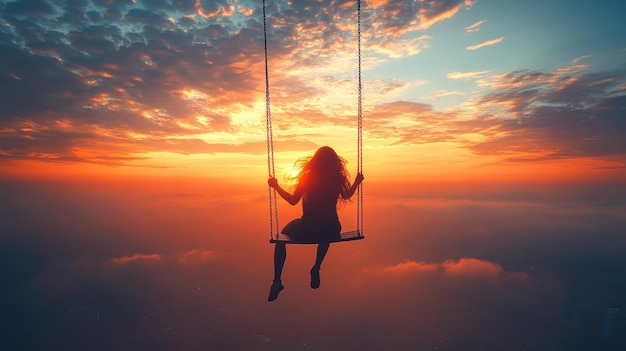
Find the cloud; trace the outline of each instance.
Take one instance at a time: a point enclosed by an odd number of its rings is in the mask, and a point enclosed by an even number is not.
[[[71,151],[77,149],[92,149],[95,154],[107,152],[122,163],[137,159],[131,154],[143,148],[134,146],[143,143],[132,136],[140,135],[166,151],[170,136],[190,135],[190,127],[195,128],[192,133],[200,134],[232,129],[230,113],[253,102],[257,85],[250,82],[261,77],[254,64],[248,65],[251,60],[258,61],[258,50],[250,48],[258,44],[258,31],[237,28],[225,18],[213,20],[212,25],[206,26],[197,21],[176,23],[178,16],[193,16],[194,7],[177,6],[177,12],[166,12],[172,9],[166,2],[152,2],[150,7],[137,7],[131,2],[95,3],[57,8],[60,17],[39,17],[48,2],[35,2],[28,6],[13,1],[2,15],[5,30],[0,41],[3,54],[0,60],[1,102],[4,110],[0,118],[0,138],[6,140],[4,154],[11,158],[38,158],[42,155],[53,155],[53,159],[68,161],[84,161]],[[105,17],[98,17],[91,11],[93,5],[106,7]],[[86,162],[108,163],[103,155]],[[65,24],[64,33],[56,30],[59,20]],[[253,45],[237,45],[238,37]],[[200,92],[194,96],[180,92]],[[220,6],[215,1],[205,6]],[[119,17],[109,18],[114,13],[120,13]],[[58,128],[61,122],[66,128]]]
[[[182,264],[199,264],[208,261],[210,261],[216,258],[216,252],[209,250],[203,250],[193,249],[195,250],[188,251],[183,253],[178,256],[178,261]]]
[[[499,38],[488,40],[479,44],[473,45],[467,47],[467,50],[476,50],[485,47],[494,45],[499,43],[504,40],[504,37],[499,37]]]
[[[40,0],[7,2],[0,13],[0,161],[35,160],[50,162],[81,162],[111,165],[144,164],[151,153],[207,154],[226,153],[262,154],[265,150],[263,130],[264,74],[261,11],[259,2],[199,1],[156,1],[142,2],[105,0],[58,2]],[[437,112],[429,105],[413,101],[391,101],[399,93],[424,82],[382,79],[369,81],[370,97],[386,103],[366,106],[368,117],[367,136],[389,145],[447,142],[481,155],[497,155],[514,162],[583,157],[620,157],[624,155],[623,124],[619,116],[624,107],[625,80],[623,71],[587,73],[582,57],[569,66],[553,72],[516,71],[498,74],[485,70],[451,72],[446,76],[451,79],[476,80],[477,92],[455,111]],[[277,143],[300,150],[315,147],[305,138],[326,133],[325,127],[340,132],[351,125],[355,91],[355,7],[351,2],[269,1],[268,6],[268,47],[275,124],[288,135]],[[431,37],[422,32],[434,24],[456,16],[462,8],[473,6],[474,2],[457,0],[417,2],[382,0],[363,3],[362,35],[366,69],[385,62],[384,58],[417,55],[428,48]],[[467,47],[476,49],[502,41],[503,37]],[[479,29],[483,20],[466,27],[467,31]],[[446,89],[429,97],[454,93]]]
[[[437,100],[443,97],[450,96],[464,96],[467,94],[466,93],[458,91],[446,90],[440,90],[434,92],[427,97],[427,98]]]
[[[379,105],[369,112],[369,124],[371,127],[370,133],[372,137],[383,140],[390,144],[418,144],[439,142],[452,140],[455,136],[447,132],[448,127],[447,124],[455,116],[450,114],[434,111],[431,105],[420,103],[401,101]]]
[[[452,260],[448,260],[442,263],[442,267],[445,273],[445,274],[456,277],[463,277],[479,279],[492,279],[496,278],[502,274],[504,270],[500,265],[492,262],[471,258],[462,258],[457,261]]]
[[[423,50],[429,47],[428,41],[431,37],[424,35],[416,38],[406,39],[400,39],[393,41],[387,41],[378,43],[374,43],[367,48],[368,50],[385,55],[391,58],[400,58],[413,56],[419,54]]]
[[[144,254],[138,253],[133,255],[111,258],[108,262],[114,265],[122,266],[133,263],[142,262],[156,262],[173,261],[184,265],[189,264],[199,264],[208,261],[214,260],[217,256],[216,251],[208,250],[192,249],[192,250],[180,253],[170,257],[166,257],[161,254],[153,253],[155,254]]]
[[[370,268],[366,270],[372,270],[377,273],[385,275],[389,274],[394,275],[431,274],[439,274],[453,278],[461,278],[483,280],[508,279],[508,278],[525,280],[529,278],[526,273],[516,272],[506,272],[501,265],[490,261],[473,258],[462,258],[457,260],[446,260],[441,263],[436,263],[418,262],[410,260],[394,265],[385,266],[381,268]]]
[[[479,31],[480,29],[479,27],[487,21],[485,20],[480,20],[471,25],[467,27],[465,27],[465,31],[469,33]]]
[[[149,152],[166,152],[186,154],[257,151],[256,145],[262,142],[264,73],[261,10],[259,2],[203,1],[152,1],[147,2],[90,0],[62,3],[38,0],[7,2],[0,16],[0,105],[4,106],[0,119],[1,160],[44,160],[48,162],[83,162],[113,165],[133,164],[145,160]],[[333,92],[353,92],[355,64],[353,57],[355,52],[356,7],[350,3],[295,1],[268,2],[268,46],[274,103],[306,125],[303,113],[329,125],[352,123],[336,111],[351,109],[352,97]],[[363,47],[387,57],[404,57],[418,54],[428,47],[429,36],[413,34],[455,15],[461,7],[473,5],[459,0],[406,3],[398,0],[363,3]],[[225,142],[220,138],[226,132],[239,142]],[[382,62],[373,58],[366,65]],[[334,110],[319,109],[334,104]],[[320,78],[321,67],[327,73]],[[390,89],[399,83],[389,82]]]
[[[159,262],[163,260],[163,256],[159,254],[138,254],[140,253],[130,256],[124,256],[110,259],[110,262],[115,265],[125,265],[130,263],[141,262]]]
[[[453,1],[446,1],[438,3],[438,5],[445,5],[438,8],[430,9],[432,11],[420,11],[420,29],[426,29],[438,22],[451,18],[465,5],[467,6],[471,6],[470,2],[459,3],[457,4]]]
[[[486,75],[490,73],[490,71],[485,70],[483,71],[475,71],[455,72],[449,73],[448,72],[447,77],[451,79],[474,79],[485,76]]]
[[[365,12],[371,11],[371,28],[369,22],[366,31],[366,36],[369,36],[368,30],[373,30],[375,35],[376,40],[383,40],[387,41],[391,38],[399,38],[413,32],[424,30],[439,22],[453,17],[464,6],[469,7],[473,5],[472,3],[454,0],[450,1],[410,2],[395,0],[380,1],[368,2]]]
[[[418,273],[433,273],[439,271],[441,265],[434,263],[430,263],[410,261],[406,261],[401,263],[376,269],[376,272],[382,274],[390,273],[391,274],[401,274],[399,275]]]
[[[530,159],[547,158],[606,157],[626,154],[626,143],[621,136],[626,128],[621,113],[626,106],[626,74],[621,72],[584,73],[559,70],[554,73],[548,74],[536,72],[512,72],[501,77],[494,82],[492,91],[477,100],[476,104],[484,115],[493,114],[501,114],[503,118],[492,120],[493,124],[484,133],[486,140],[469,146],[471,150],[481,154],[514,153],[526,153]]]
[[[454,79],[475,80],[480,92],[468,96],[461,109],[437,112],[429,104],[401,101],[375,106],[369,113],[372,136],[386,140],[390,144],[417,144],[447,142],[481,155],[500,155],[504,160],[518,162],[591,157],[608,162],[622,161],[626,151],[626,140],[622,136],[626,128],[621,113],[626,107],[626,71],[586,72],[587,66],[579,60],[575,60],[571,65],[557,69],[553,72],[518,71],[501,74],[495,74],[489,71],[450,72],[447,77]]]

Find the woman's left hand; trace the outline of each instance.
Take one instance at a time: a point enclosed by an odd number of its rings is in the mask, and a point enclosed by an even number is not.
[[[356,184],[360,184],[364,179],[364,178],[363,174],[359,173],[356,175],[355,182]]]
[[[277,188],[278,186],[278,182],[276,178],[270,177],[268,180],[268,185],[273,188]]]

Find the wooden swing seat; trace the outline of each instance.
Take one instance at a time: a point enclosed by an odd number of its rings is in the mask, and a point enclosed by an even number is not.
[[[340,235],[340,239],[331,242],[331,243],[338,242],[352,241],[356,240],[360,240],[365,238],[358,229],[352,231],[342,232]],[[290,237],[282,233],[279,233],[276,238],[272,238],[269,243],[274,243],[297,244],[318,244],[318,242],[308,241],[299,241],[291,240]]]

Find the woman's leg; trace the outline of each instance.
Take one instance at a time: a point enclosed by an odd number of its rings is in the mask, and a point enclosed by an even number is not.
[[[321,265],[329,249],[329,243],[319,243],[317,249],[316,258],[315,263],[313,267],[314,268],[318,270],[321,268]]]
[[[319,243],[317,250],[315,263],[310,272],[311,276],[311,280],[310,284],[311,288],[316,289],[320,287],[320,272],[321,265],[328,251],[330,243]]]
[[[274,253],[274,281],[280,281],[283,269],[286,259],[286,243],[276,243]]]
[[[277,299],[278,295],[284,288],[282,284],[281,279],[282,272],[286,259],[286,243],[276,243],[274,253],[274,280],[270,289],[270,292],[268,297],[268,301],[273,301]]]

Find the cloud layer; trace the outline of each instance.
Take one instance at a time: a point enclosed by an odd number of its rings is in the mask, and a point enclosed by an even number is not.
[[[246,1],[130,1],[114,2],[85,0],[65,2],[17,0],[0,2],[0,104],[0,161],[33,160],[52,162],[80,162],[113,165],[139,165],[161,152],[188,155],[231,154],[259,155],[265,153],[263,29],[261,3]],[[612,168],[623,167],[626,148],[622,136],[626,128],[622,117],[626,102],[626,74],[623,69],[591,70],[584,57],[574,59],[570,65],[550,71],[520,70],[502,72],[483,69],[472,71],[452,70],[440,79],[449,81],[452,87],[428,93],[422,99],[450,97],[459,103],[441,112],[417,96],[398,99],[399,94],[433,83],[425,80],[375,75],[375,70],[428,51],[435,40],[431,28],[473,8],[473,1],[446,1],[412,2],[387,0],[363,3],[362,30],[365,83],[365,136],[372,148],[446,143],[479,156],[493,156],[505,161],[536,161],[593,158]],[[354,129],[356,90],[356,7],[352,1],[267,2],[269,68],[275,126],[280,132],[280,150],[309,150],[319,143],[339,140]],[[458,47],[472,50],[507,43],[497,34],[495,39]],[[487,18],[459,28],[472,40]],[[452,88],[455,83],[472,84],[475,89],[462,91]]]
[[[481,155],[500,155],[512,161],[525,161],[590,157],[625,162],[626,144],[621,136],[626,127],[625,120],[621,117],[626,101],[626,72],[585,73],[586,66],[577,61],[571,65],[552,73],[520,71],[499,75],[488,71],[472,72],[455,72],[448,75],[449,79],[473,81],[485,93],[469,99],[463,106],[466,111],[437,112],[428,105],[411,102],[398,102],[378,106],[372,113],[375,120],[374,134],[387,140],[411,144],[432,143],[445,141],[458,143],[462,147]],[[397,123],[400,118],[404,123]]]
[[[437,263],[419,262],[408,260],[399,264],[373,269],[374,273],[383,274],[403,275],[412,274],[442,274],[450,277],[483,280],[492,281],[492,280],[512,278],[517,279],[528,279],[527,273],[505,272],[501,265],[485,260],[473,258],[462,258],[457,260],[447,260],[441,263]]]
[[[63,3],[22,0],[2,3],[0,93],[3,109],[0,125],[3,158],[123,164],[141,158],[138,154],[153,151],[165,151],[177,153],[262,152],[262,131],[250,133],[250,126],[262,128],[260,104],[263,88],[262,23],[260,3],[243,1],[122,2],[78,1]],[[337,56],[354,50],[355,8],[353,3],[330,1],[313,5],[306,2],[288,3],[280,1],[268,3],[269,38],[274,88],[289,95],[290,102],[299,98],[294,86],[301,85],[304,99],[321,91],[301,82],[294,82],[296,75],[287,72],[324,66],[330,74],[342,71],[344,66],[329,65]],[[398,55],[389,45],[405,33],[413,32],[449,16],[462,5],[454,1],[413,4],[399,12],[400,2],[388,1],[364,6],[364,39],[372,44],[372,50]],[[212,142],[205,136],[225,132],[240,137],[238,141]],[[253,114],[243,122],[236,120],[236,113]],[[233,144],[251,144],[230,150]],[[275,99],[280,103],[282,93]]]
[[[543,345],[574,350],[582,341],[599,349],[607,342],[570,326],[559,316],[564,298],[576,298],[577,303],[609,306],[623,310],[626,287],[621,277],[626,267],[624,229],[626,225],[624,187],[590,185],[503,187],[381,187],[369,186],[365,241],[333,244],[322,268],[322,288],[309,289],[309,270],[315,256],[314,246],[289,246],[283,281],[286,287],[276,302],[265,301],[272,278],[272,245],[268,245],[266,201],[257,189],[143,180],[138,183],[22,182],[0,183],[0,220],[4,225],[0,241],[0,270],[4,283],[0,290],[1,324],[8,332],[0,341],[2,349],[158,349],[184,348],[193,350],[223,348],[274,350],[377,350],[390,347],[399,350],[444,348],[450,350],[539,348]],[[342,221],[349,223],[350,213],[341,212]]]

